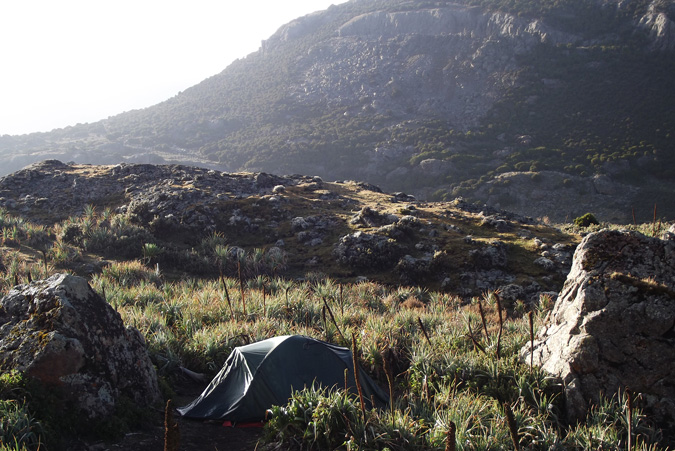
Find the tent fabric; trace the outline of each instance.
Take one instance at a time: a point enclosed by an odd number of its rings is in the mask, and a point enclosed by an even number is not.
[[[349,349],[308,337],[295,335],[272,338],[248,345],[235,348],[230,355],[222,368],[199,397],[187,405],[177,410],[182,416],[195,419],[228,420],[234,422],[262,421],[266,411],[274,405],[285,405],[294,391],[316,384],[325,387],[344,387],[345,380],[344,372],[347,368],[349,372],[347,380],[349,389],[356,393],[354,378],[352,354]],[[359,374],[365,400],[370,403],[371,396],[379,406],[388,403],[388,397],[362,369]]]

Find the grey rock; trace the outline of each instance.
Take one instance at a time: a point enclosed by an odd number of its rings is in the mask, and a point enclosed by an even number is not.
[[[502,233],[509,232],[514,227],[510,223],[503,219],[490,215],[482,217],[481,221],[481,226],[494,228],[497,232]]]
[[[612,396],[627,387],[635,393],[641,393],[645,410],[649,416],[672,430],[675,425],[675,374],[672,370],[675,354],[675,239],[648,238],[636,232],[605,231],[588,234],[575,251],[572,268],[552,311],[538,334],[534,347],[534,363],[546,371],[562,379],[566,388],[567,413],[571,420],[582,418],[591,403],[597,403],[599,395]],[[529,344],[521,350],[521,358],[529,359],[530,349]]]
[[[481,248],[469,251],[469,256],[476,267],[482,269],[487,269],[502,268],[506,266],[507,262],[507,245],[500,241],[494,241],[488,245]]]
[[[310,225],[306,219],[302,217],[296,217],[291,220],[291,227],[294,232],[304,230],[310,227]]]
[[[160,400],[156,374],[147,352],[144,340],[139,331],[124,325],[118,313],[90,288],[85,279],[64,274],[57,274],[47,279],[14,287],[0,302],[0,369],[6,371],[17,369],[40,381],[63,395],[78,408],[83,420],[102,420],[112,415],[119,400],[122,395],[144,407]]]
[[[368,207],[364,207],[355,215],[350,220],[350,224],[362,227],[379,227],[379,226],[391,224],[398,221],[398,218],[394,215],[382,214]]]
[[[380,269],[393,267],[397,263],[402,251],[402,247],[392,239],[382,235],[365,233],[360,231],[342,237],[334,248],[333,253],[338,262],[344,265],[362,268]]]
[[[539,266],[548,271],[552,271],[556,269],[556,266],[554,262],[550,259],[546,257],[542,256],[534,260],[534,263]]]

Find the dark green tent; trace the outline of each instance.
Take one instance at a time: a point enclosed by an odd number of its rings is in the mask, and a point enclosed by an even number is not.
[[[235,348],[220,371],[200,396],[189,404],[178,409],[181,415],[189,418],[202,419],[227,420],[235,422],[259,421],[264,419],[265,413],[272,405],[285,405],[291,397],[292,392],[315,384],[324,387],[345,387],[345,369],[349,369],[347,380],[350,390],[355,391],[352,355],[350,350],[308,337],[294,335],[276,337],[248,345]],[[364,396],[369,404],[372,396],[377,404],[385,405],[388,401],[388,397],[362,369],[359,373]]]

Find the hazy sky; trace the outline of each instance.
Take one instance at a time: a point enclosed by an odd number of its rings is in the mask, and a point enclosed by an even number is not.
[[[93,122],[126,111],[156,104],[226,68],[229,63],[253,52],[282,25],[296,18],[347,0],[8,0],[0,2],[0,135],[46,131],[80,123]]]

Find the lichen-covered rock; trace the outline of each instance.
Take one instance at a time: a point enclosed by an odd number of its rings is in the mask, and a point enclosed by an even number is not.
[[[47,279],[16,287],[0,300],[0,371],[17,369],[55,389],[75,405],[86,420],[102,420],[114,412],[117,401],[123,396],[144,407],[157,401],[160,397],[155,370],[149,358],[143,337],[135,328],[125,327],[118,313],[90,288],[85,279],[65,274],[57,274]]]
[[[375,227],[392,224],[398,222],[398,216],[391,214],[383,214],[368,207],[364,207],[350,219],[350,224],[360,227]]]
[[[477,268],[484,269],[504,268],[507,263],[507,245],[500,241],[494,239],[489,245],[469,251],[469,255],[472,261],[476,266]]]
[[[339,263],[345,265],[360,268],[380,269],[393,267],[397,262],[402,253],[402,247],[394,240],[383,235],[365,233],[360,231],[342,237],[334,249],[333,254]]]
[[[571,419],[582,418],[590,404],[596,403],[601,395],[610,396],[627,388],[642,395],[644,406],[651,418],[671,426],[675,425],[675,374],[672,369],[675,358],[675,238],[671,233],[663,236],[667,239],[649,238],[635,232],[603,231],[587,235],[575,252],[571,271],[551,313],[539,333],[534,346],[534,363],[550,373],[562,378],[566,388],[567,411]],[[530,345],[521,350],[521,358],[530,360]]]
[[[398,274],[402,283],[410,285],[423,282],[427,280],[431,276],[432,270],[431,270],[433,261],[431,257],[415,258],[409,255],[406,255],[400,259],[395,268],[395,270]]]

